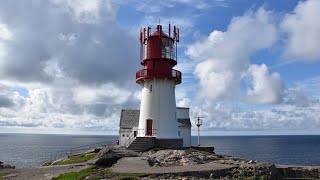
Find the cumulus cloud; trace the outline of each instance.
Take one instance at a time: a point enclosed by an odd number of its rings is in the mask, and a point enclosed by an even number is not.
[[[297,5],[292,13],[286,15],[283,20],[281,24],[282,30],[288,34],[286,46],[285,54],[290,57],[295,57],[299,58],[304,61],[320,61],[320,53],[319,49],[320,43],[319,38],[320,40],[320,25],[318,22],[318,17],[320,17],[320,1],[316,0],[309,0],[307,1],[302,1]]]
[[[0,49],[6,48],[5,54],[2,53],[0,72],[0,77],[21,81],[31,81],[50,82],[54,80],[44,69],[50,61],[54,61],[60,69],[66,76],[71,77],[83,83],[92,84],[104,84],[111,81],[114,83],[126,83],[130,77],[131,79],[138,65],[134,59],[138,60],[138,43],[132,35],[125,32],[112,18],[116,12],[117,6],[111,1],[77,1],[57,0],[47,2],[37,1],[18,3],[11,1],[3,3],[0,8],[1,26],[1,31],[5,31],[7,35],[1,35],[1,39],[10,35],[10,40],[4,41],[0,40]],[[126,60],[127,66],[132,67],[122,71],[124,59]],[[89,18],[95,19],[95,23],[84,21]],[[86,19],[82,21],[74,20],[79,17]],[[70,13],[65,12],[65,9],[70,9]]]
[[[11,107],[15,104],[11,101],[12,100],[3,95],[0,95],[0,108],[3,107]]]
[[[98,23],[103,18],[101,17],[106,18],[110,20],[113,20],[116,14],[118,9],[113,0],[51,0],[51,2],[59,7],[65,12],[71,14],[74,19],[75,20],[81,23]],[[103,14],[107,12],[107,17]]]
[[[200,96],[203,98],[207,98],[214,99],[229,96],[231,92],[239,91],[240,83],[249,67],[250,55],[256,51],[262,49],[269,48],[276,42],[278,34],[276,27],[273,21],[273,17],[271,12],[264,9],[265,8],[261,8],[256,11],[250,11],[242,16],[233,18],[228,27],[226,32],[214,31],[207,38],[188,47],[187,53],[194,61],[198,62],[195,69],[194,74],[200,79]]]
[[[206,130],[209,134],[215,131],[227,131],[231,132],[245,130],[262,130],[260,133],[266,130],[274,130],[273,133],[285,132],[284,130],[295,132],[298,131],[305,132],[309,131],[316,132],[320,127],[320,115],[318,110],[320,107],[320,98],[319,94],[309,92],[318,92],[320,83],[319,78],[311,78],[293,85],[284,90],[282,97],[282,103],[270,105],[258,104],[253,105],[244,103],[225,101],[201,101],[204,103],[191,108],[191,117],[195,117],[200,116],[205,117],[204,120],[203,130]],[[261,78],[272,79],[272,74],[267,73],[267,69],[261,65],[254,65],[250,67],[257,68]],[[270,89],[267,86],[266,89]]]
[[[0,123],[2,127],[28,127],[32,128],[36,127],[43,130],[56,129],[55,133],[60,129],[67,129],[75,131],[79,130],[86,131],[97,131],[107,133],[114,131],[118,128],[118,124],[113,122],[119,120],[120,109],[127,103],[131,103],[133,107],[137,107],[139,102],[132,96],[134,96],[131,92],[115,87],[108,87],[111,89],[106,89],[106,92],[102,91],[108,86],[104,85],[100,87],[90,88],[79,86],[77,88],[71,89],[60,87],[53,88],[42,84],[38,86],[30,83],[30,86],[26,85],[29,91],[28,96],[23,96],[15,91],[7,92],[5,102],[0,95],[0,117],[1,121]],[[6,103],[9,99],[10,104]],[[9,84],[7,89],[11,88]]]
[[[285,103],[292,105],[305,107],[310,105],[310,100],[308,96],[302,89],[298,88],[289,88],[286,93],[288,94],[287,96],[287,100],[286,98]]]
[[[281,102],[282,98],[283,88],[284,90],[282,79],[281,81],[280,75],[279,73],[275,73],[269,74],[268,67],[264,64],[260,65],[251,64],[248,70],[248,75],[250,79],[251,87],[248,88],[247,93],[247,99],[249,102],[265,104],[273,103],[277,103]]]
[[[172,9],[180,5],[197,9],[204,9],[213,6],[226,7],[228,3],[220,0],[209,0],[211,1],[205,0],[200,0],[195,3],[191,0],[166,0],[158,1],[138,0],[133,0],[131,1],[121,1],[121,3],[128,4],[129,4],[135,7],[137,11],[152,13],[156,13],[164,9]]]
[[[268,108],[264,108],[260,110],[245,109],[236,104],[225,103],[219,102],[214,103],[210,103],[210,106],[207,105],[197,108],[201,109],[201,116],[204,117],[202,129],[206,131],[210,130],[211,131],[206,133],[222,130],[230,131],[249,130],[287,130],[296,131],[294,130],[319,129],[320,127],[320,121],[318,108],[320,107],[319,103],[313,105],[309,107],[300,107],[288,105],[281,105],[275,106],[270,109]],[[193,117],[197,117],[199,114],[199,112],[192,112]],[[194,111],[196,108],[192,108]]]
[[[139,86],[134,83],[134,74],[139,65],[138,50],[138,39],[128,33],[118,25],[114,19],[118,8],[114,1],[90,1],[50,0],[52,1],[35,1],[25,2],[7,1],[2,3],[0,7],[0,121],[1,127],[20,127],[33,128],[38,127],[43,130],[54,129],[65,129],[89,131],[100,131],[107,133],[118,129],[118,124],[114,122],[119,120],[120,109],[124,107],[138,107],[138,100],[135,93]],[[28,95],[20,94],[16,87],[21,87],[27,91]]]
[[[117,105],[122,104],[128,101],[128,98],[132,95],[131,92],[125,89],[122,89],[113,85],[114,84],[105,84],[99,87],[85,87],[81,86],[79,87],[73,88],[73,92],[74,96],[73,98],[77,103],[82,104],[96,104],[107,103],[111,105]]]

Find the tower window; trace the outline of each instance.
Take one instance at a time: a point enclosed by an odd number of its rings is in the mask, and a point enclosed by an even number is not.
[[[153,89],[151,88],[153,88],[151,84],[150,87],[150,89],[149,89],[151,93]]]

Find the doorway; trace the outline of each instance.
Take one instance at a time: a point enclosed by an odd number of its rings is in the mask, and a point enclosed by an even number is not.
[[[152,131],[152,121],[154,120],[150,119],[147,119],[147,127],[146,136],[152,136],[153,132]]]

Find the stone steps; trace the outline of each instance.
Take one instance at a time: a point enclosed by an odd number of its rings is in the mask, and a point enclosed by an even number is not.
[[[153,147],[154,145],[155,138],[153,137],[138,137],[129,145],[128,149],[138,152],[142,152],[147,150]]]

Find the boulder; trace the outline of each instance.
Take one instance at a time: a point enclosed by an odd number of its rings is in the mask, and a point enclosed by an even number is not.
[[[15,166],[10,165],[8,164],[4,164],[1,160],[0,162],[0,169],[15,169]]]
[[[138,154],[136,152],[122,148],[121,147],[119,148],[105,148],[100,151],[97,156],[98,158],[98,159],[95,164],[96,165],[102,167],[110,167],[123,157],[136,157]]]

